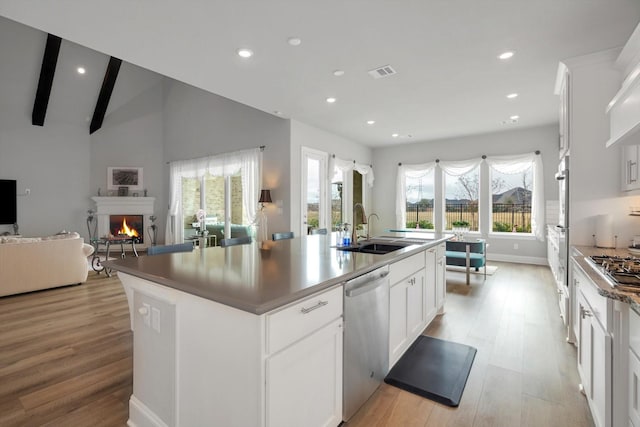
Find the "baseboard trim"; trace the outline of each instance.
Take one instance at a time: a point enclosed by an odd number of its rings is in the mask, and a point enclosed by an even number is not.
[[[132,395],[129,401],[129,418],[126,424],[130,427],[169,427],[161,419],[142,402],[134,396]]]
[[[506,262],[527,264],[542,265],[548,265],[547,257],[541,257],[523,256],[503,254],[487,253],[487,260],[492,261],[497,261]]]

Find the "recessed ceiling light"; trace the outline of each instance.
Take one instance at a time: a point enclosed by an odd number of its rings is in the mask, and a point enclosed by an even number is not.
[[[290,37],[287,41],[289,45],[294,46],[299,46],[301,43],[301,39],[296,37]]]
[[[518,97],[519,94],[517,93],[511,93],[505,96],[509,99],[513,99],[517,97]]]
[[[78,67],[77,70],[78,73],[81,74],[85,74],[86,70],[84,67]]]
[[[371,125],[375,124],[375,120],[368,120],[366,123],[369,125]]]
[[[508,59],[514,56],[514,52],[510,51],[505,51],[507,52],[504,52],[498,56],[499,59],[504,60]]]
[[[335,103],[337,99],[334,97],[328,97],[326,100],[327,103]]]
[[[344,75],[345,74],[344,70],[340,70],[338,69],[333,71],[333,75],[339,77]]]
[[[398,133],[394,133],[391,135],[393,138],[396,138],[400,135]]]
[[[517,120],[519,119],[519,115],[512,115],[511,117],[510,115],[510,120]]]
[[[240,57],[245,58],[250,58],[252,55],[253,57],[253,51],[249,49],[245,48],[241,48],[237,50],[237,53]]]

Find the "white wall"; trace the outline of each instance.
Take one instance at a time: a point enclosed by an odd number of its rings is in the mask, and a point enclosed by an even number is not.
[[[604,148],[609,136],[609,120],[604,109],[622,85],[622,75],[613,65],[619,51],[615,50],[600,52],[565,61],[571,73],[571,154],[570,177],[571,183],[570,240],[572,245],[593,245],[596,226],[596,216],[603,214],[612,214],[614,221],[614,233],[618,236],[617,247],[628,247],[633,235],[640,234],[640,218],[628,216],[629,208],[638,204],[640,200],[639,196],[629,196],[621,192],[621,147]]]
[[[290,155],[291,173],[291,201],[289,205],[285,205],[285,210],[290,207],[291,215],[289,229],[297,233],[301,226],[301,147],[307,147],[326,152],[330,155],[334,154],[339,158],[346,160],[354,160],[358,163],[367,164],[372,164],[372,152],[371,148],[315,127],[296,121],[291,119],[291,150]],[[374,173],[377,182],[378,173],[374,165]],[[371,210],[371,203],[367,203],[367,212]],[[371,197],[366,197],[366,200],[371,200]]]
[[[182,160],[258,147],[262,145],[266,146],[263,155],[263,186],[271,190],[273,201],[282,200],[285,207],[280,215],[273,205],[266,208],[269,230],[287,230],[289,225],[290,187],[289,158],[289,142],[290,136],[289,121],[260,111],[247,106],[167,78],[164,93],[163,133],[164,137],[165,161]],[[165,165],[163,183],[168,198],[168,166]]]
[[[40,32],[7,20],[2,20],[0,27],[0,85],[0,179],[17,179],[18,193],[23,193],[27,187],[31,190],[30,196],[18,196],[18,220],[21,234],[28,236],[49,235],[64,229],[82,231],[86,228],[85,222],[89,188],[89,162],[90,142],[87,124],[81,119],[82,126],[76,122],[63,120],[61,116],[48,112],[44,127],[31,125],[31,116],[46,37]],[[59,95],[66,96],[71,94],[58,90],[49,101],[50,108],[54,108]],[[12,226],[0,226],[0,232],[12,231]]]
[[[488,155],[521,154],[540,150],[543,159],[545,200],[556,200],[559,195],[554,175],[557,170],[558,160],[558,129],[557,124],[539,127],[441,140],[397,145],[373,149],[373,161],[376,178],[373,194],[373,209],[380,217],[380,222],[372,224],[377,235],[385,229],[395,227],[395,210],[396,182],[398,163],[409,164],[418,164],[437,160],[462,160]],[[490,246],[489,252],[490,258],[525,262],[544,263],[546,258],[546,244],[531,238],[526,239],[521,236],[495,237],[485,235]],[[514,249],[514,243],[518,243],[518,250]]]

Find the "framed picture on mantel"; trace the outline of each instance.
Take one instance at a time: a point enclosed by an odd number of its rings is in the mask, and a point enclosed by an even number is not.
[[[127,187],[129,191],[136,190],[143,190],[143,167],[108,167],[107,176],[107,190],[119,190],[123,187]]]

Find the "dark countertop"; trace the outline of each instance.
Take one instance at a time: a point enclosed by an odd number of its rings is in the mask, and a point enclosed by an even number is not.
[[[621,301],[630,304],[631,308],[640,315],[640,293],[626,292],[615,288],[609,279],[605,277],[598,267],[585,258],[594,255],[605,255],[627,257],[632,255],[626,250],[621,248],[615,249],[605,249],[588,246],[572,246],[572,256],[586,275],[596,284],[598,293],[605,297]]]
[[[360,275],[377,268],[402,259],[445,241],[452,236],[433,233],[387,233],[382,239],[410,237],[411,245],[388,254],[382,255],[342,251],[330,246],[334,243],[332,234],[305,236],[293,239],[226,247],[195,248],[193,252],[134,257],[105,262],[106,267],[255,314],[262,314]]]

